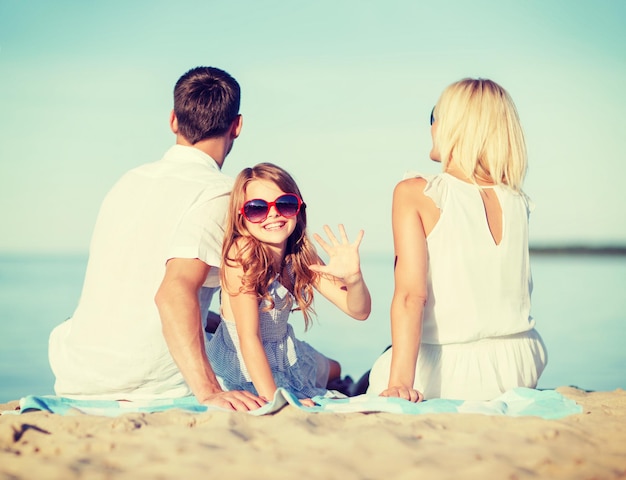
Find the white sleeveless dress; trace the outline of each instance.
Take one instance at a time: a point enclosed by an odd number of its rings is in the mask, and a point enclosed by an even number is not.
[[[424,192],[440,209],[440,219],[427,238],[429,260],[428,279],[428,296],[423,315],[422,339],[417,361],[414,388],[423,393],[425,398],[443,398],[467,400],[486,400],[494,398],[509,389],[520,386],[534,388],[547,362],[547,353],[541,338],[534,328],[535,323],[530,315],[532,283],[528,245],[528,217],[532,207],[527,197],[504,186],[493,187],[501,206],[503,226],[501,243],[496,245],[490,232],[479,187],[444,173],[431,176],[415,175],[426,179],[427,185]],[[388,349],[375,363],[371,371],[368,393],[378,394],[388,387],[392,349]]]

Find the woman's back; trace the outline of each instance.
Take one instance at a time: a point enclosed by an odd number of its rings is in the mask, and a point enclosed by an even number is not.
[[[462,343],[479,339],[514,334],[534,328],[530,316],[530,294],[532,286],[528,252],[528,220],[529,206],[526,197],[503,186],[482,188],[446,173],[426,178],[427,184],[423,194],[431,198],[440,211],[439,219],[427,236],[428,260],[428,298],[424,309],[422,342],[434,344]]]

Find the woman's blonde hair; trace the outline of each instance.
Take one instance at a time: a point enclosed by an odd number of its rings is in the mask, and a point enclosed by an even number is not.
[[[288,274],[292,281],[283,281],[294,296],[298,305],[296,309],[303,312],[306,327],[308,328],[313,307],[313,283],[316,279],[316,274],[308,268],[310,264],[318,263],[318,255],[306,232],[306,205],[303,203],[296,218],[296,227],[287,242],[282,271],[276,271],[274,258],[269,247],[251,235],[240,211],[244,203],[247,186],[252,180],[264,180],[272,182],[285,193],[294,193],[302,199],[301,193],[291,175],[283,169],[271,163],[261,163],[251,168],[246,168],[239,173],[235,180],[229,203],[227,223],[222,251],[222,263],[231,266],[241,265],[243,269],[242,285],[237,293],[246,292],[255,292],[260,302],[264,299],[268,301],[268,310],[274,308],[274,302],[267,290],[278,274]],[[220,274],[223,286],[230,292],[227,287],[224,269],[222,268]]]
[[[466,78],[451,85],[445,89],[435,107],[434,114],[437,124],[434,141],[440,155],[444,172],[451,160],[473,181],[480,179],[499,184],[505,184],[517,191],[521,190],[527,167],[527,155],[524,137],[516,107],[507,91],[492,80]]]

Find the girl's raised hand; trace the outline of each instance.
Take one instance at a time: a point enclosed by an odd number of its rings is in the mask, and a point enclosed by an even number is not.
[[[359,246],[364,235],[364,231],[360,230],[355,241],[350,243],[347,237],[344,226],[340,223],[339,230],[341,240],[338,240],[328,225],[323,226],[330,242],[325,241],[320,235],[314,233],[314,238],[329,256],[329,260],[327,265],[319,264],[310,266],[311,270],[318,273],[332,276],[340,280],[349,285],[361,279],[360,260],[358,250]]]

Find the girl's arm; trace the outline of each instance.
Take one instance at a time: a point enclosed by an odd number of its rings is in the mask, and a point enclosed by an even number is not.
[[[330,241],[330,245],[315,233],[314,238],[329,255],[329,265],[324,265],[320,258],[318,265],[311,265],[309,269],[320,274],[313,285],[321,294],[347,314],[358,320],[365,320],[371,312],[371,299],[369,291],[361,273],[358,249],[364,234],[362,230],[358,233],[357,239],[350,245],[343,225],[339,225],[341,241],[337,240],[331,229],[325,225],[324,229]]]
[[[256,293],[238,293],[242,284],[243,270],[241,266],[233,267],[225,265],[226,288],[222,289],[224,294],[228,296],[224,314],[234,319],[239,338],[242,356],[253,383],[260,397],[267,401],[271,401],[276,390],[276,386],[264,348],[260,332],[259,315],[259,305]]]
[[[422,179],[411,179],[399,183],[394,190],[392,213],[392,222],[396,262],[394,272],[395,285],[391,308],[392,359],[388,388],[380,395],[404,398],[414,402],[422,399],[422,395],[413,388],[416,363],[421,340],[423,311],[427,296],[427,279],[428,259],[425,233],[420,215],[420,208],[428,199],[422,194],[426,182]]]

